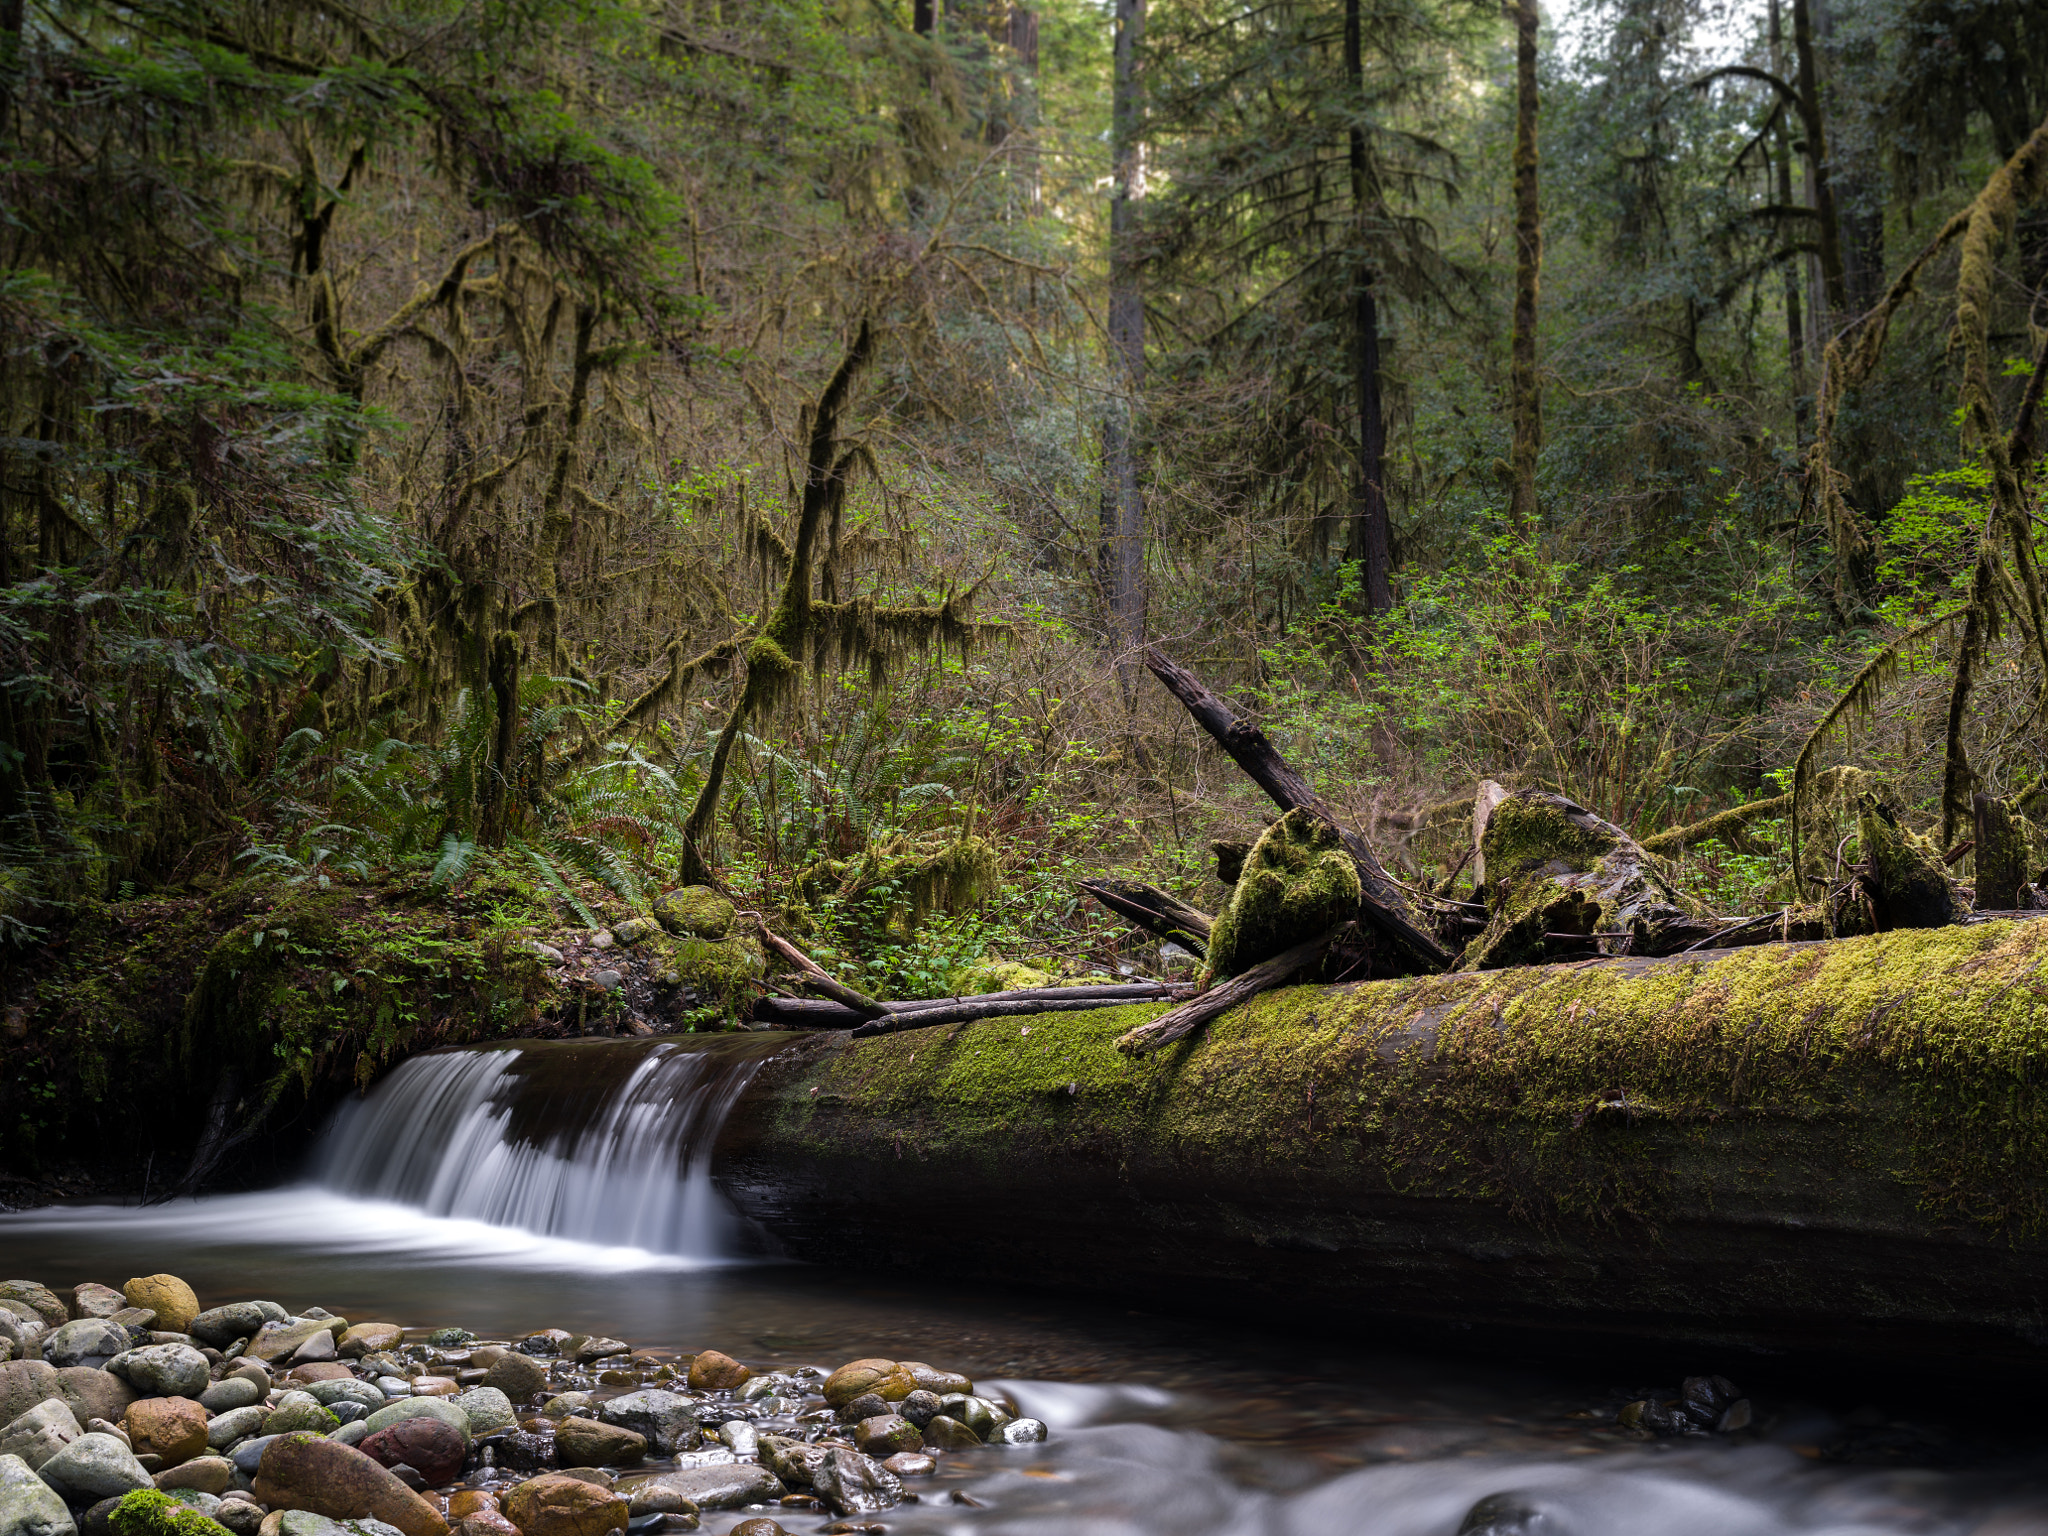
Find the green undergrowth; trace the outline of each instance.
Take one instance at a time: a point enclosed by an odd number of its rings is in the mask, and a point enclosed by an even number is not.
[[[828,1057],[785,1091],[782,1135],[817,1152],[916,1147],[918,1155],[989,1167],[1020,1157],[1106,1157],[1129,1169],[1165,1163],[1277,1180],[1361,1179],[1384,1192],[1507,1203],[1528,1219],[1645,1223],[1737,1202],[1830,1207],[1874,1219],[1973,1224],[2024,1239],[2040,1232],[2048,1208],[2048,921],[1899,932],[1822,944],[1764,946],[1698,959],[1566,965],[1270,993],[1219,1020],[1195,1040],[1148,1057],[1124,1057],[1114,1042],[1159,1005],[971,1024],[868,1039]]]

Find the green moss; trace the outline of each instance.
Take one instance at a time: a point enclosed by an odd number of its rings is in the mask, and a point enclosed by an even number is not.
[[[1023,963],[1004,961],[981,961],[951,971],[946,981],[953,995],[975,996],[998,992],[1050,986],[1054,981],[1053,973]]]
[[[131,1492],[122,1497],[109,1514],[109,1523],[117,1536],[230,1536],[227,1527],[157,1490],[145,1489]]]
[[[1555,862],[1568,871],[1589,871],[1600,858],[1614,850],[1615,841],[1575,824],[1553,804],[1508,797],[1493,808],[1482,839],[1489,888],[1516,879],[1537,868]]]
[[[659,896],[653,906],[654,915],[670,933],[710,940],[723,940],[730,933],[736,914],[733,904],[713,888],[706,886],[684,886]]]
[[[685,936],[672,941],[666,953],[668,971],[676,984],[688,985],[701,994],[712,996],[725,1003],[736,999],[747,986],[765,976],[765,960],[759,944],[750,937],[736,936],[719,941]]]
[[[913,932],[931,911],[962,912],[989,894],[996,886],[998,867],[994,845],[982,837],[945,835],[923,839],[902,838],[868,848],[859,857],[847,860],[823,859],[808,867],[798,882],[805,899],[815,904],[828,901],[867,908],[865,927],[878,931],[899,923],[905,932]]]
[[[1124,1167],[1241,1165],[1272,1178],[1337,1170],[1413,1197],[1504,1202],[1530,1220],[1659,1223],[1675,1208],[1770,1204],[1789,1181],[1809,1200],[1885,1221],[1974,1222],[2022,1237],[2042,1230],[2048,1201],[2048,923],[2010,922],[1740,950],[1710,958],[1546,967],[1272,992],[1218,1020],[1194,1041],[1141,1059],[1118,1054],[1116,1038],[1160,1009],[1145,1005],[879,1036],[830,1053],[779,1092],[787,1151],[892,1160],[900,1150],[992,1170],[1023,1152],[1071,1155]]]
[[[1362,892],[1355,864],[1344,849],[1337,829],[1327,821],[1297,808],[1271,823],[1247,856],[1222,913],[1218,915],[1211,933],[1208,957],[1213,972],[1220,977],[1235,975],[1329,929],[1356,913]]]

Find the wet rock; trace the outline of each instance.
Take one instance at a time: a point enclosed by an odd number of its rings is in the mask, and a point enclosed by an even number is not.
[[[122,1293],[127,1306],[155,1311],[159,1328],[180,1333],[190,1333],[192,1324],[200,1312],[197,1296],[191,1287],[180,1278],[165,1273],[127,1280]]]
[[[342,1521],[371,1517],[394,1526],[406,1536],[446,1536],[447,1524],[435,1508],[362,1451],[321,1437],[297,1433],[271,1439],[263,1450],[253,1489],[256,1499],[274,1510],[304,1510]]]
[[[393,1402],[375,1412],[365,1421],[373,1434],[411,1417],[424,1416],[437,1418],[451,1425],[467,1440],[469,1435],[468,1418],[464,1412],[447,1400],[439,1397],[409,1397]]]
[[[489,1365],[480,1385],[502,1392],[513,1403],[525,1402],[546,1390],[548,1383],[547,1369],[530,1356],[523,1353],[509,1353]]]
[[[67,1323],[52,1330],[42,1341],[42,1353],[45,1361],[60,1370],[77,1366],[103,1367],[107,1361],[129,1349],[130,1343],[126,1328],[103,1319],[88,1318]]]
[[[216,1449],[225,1449],[239,1441],[259,1433],[269,1411],[261,1404],[257,1403],[227,1411],[214,1417],[208,1427],[208,1444]]]
[[[722,1466],[693,1468],[662,1474],[641,1485],[643,1489],[658,1485],[702,1509],[732,1509],[779,1499],[787,1490],[772,1472],[762,1465],[736,1462]]]
[[[615,1480],[610,1473],[598,1468],[565,1468],[558,1475],[583,1481],[608,1490],[615,1488]]]
[[[397,1325],[389,1323],[370,1322],[356,1324],[345,1330],[337,1344],[337,1353],[341,1358],[358,1359],[366,1355],[399,1347],[403,1341],[403,1330]]]
[[[13,1455],[35,1469],[86,1432],[72,1411],[61,1399],[52,1397],[37,1405],[0,1428],[0,1455]]]
[[[1705,1425],[1712,1425],[1742,1394],[1732,1382],[1721,1376],[1695,1376],[1686,1378],[1681,1386],[1680,1403],[1693,1421]]]
[[[707,1350],[698,1354],[691,1363],[687,1377],[688,1385],[696,1391],[730,1391],[740,1388],[751,1376],[753,1372],[739,1362],[716,1350]]]
[[[1754,1417],[1752,1405],[1749,1399],[1736,1399],[1726,1408],[1713,1427],[1720,1433],[1731,1433],[1751,1427]]]
[[[495,1466],[510,1472],[535,1473],[550,1470],[555,1466],[554,1440],[552,1434],[515,1429],[494,1434],[487,1443]]]
[[[153,1474],[154,1485],[162,1490],[191,1489],[219,1496],[233,1486],[234,1466],[228,1459],[217,1456],[200,1456]]]
[[[875,1416],[888,1414],[891,1410],[890,1403],[877,1392],[866,1392],[837,1408],[837,1417],[841,1423],[850,1425]]]
[[[128,1350],[116,1355],[107,1362],[106,1368],[146,1396],[198,1397],[209,1384],[210,1363],[195,1347],[178,1344],[163,1344]]]
[[[461,1473],[469,1449],[462,1435],[451,1426],[434,1418],[414,1417],[377,1432],[367,1433],[356,1448],[389,1470],[405,1463],[418,1471],[430,1487],[453,1482]]]
[[[0,1454],[0,1536],[75,1536],[76,1525],[62,1497],[50,1487],[18,1456]]]
[[[731,1528],[730,1536],[789,1536],[784,1528],[773,1519],[763,1516],[758,1516],[740,1522]]]
[[[550,1418],[565,1418],[579,1411],[592,1407],[594,1394],[586,1391],[569,1391],[551,1396],[541,1407],[541,1414]]]
[[[477,1510],[460,1517],[455,1529],[459,1536],[520,1536],[519,1529],[505,1516],[495,1508]]]
[[[200,1312],[193,1317],[185,1330],[201,1343],[223,1348],[238,1339],[253,1338],[264,1325],[267,1318],[259,1305],[252,1302],[240,1302]]]
[[[631,1518],[637,1520],[656,1514],[674,1514],[697,1515],[699,1506],[679,1490],[654,1479],[634,1485],[629,1492],[629,1509]]]
[[[829,1448],[787,1436],[765,1435],[760,1438],[760,1454],[762,1461],[783,1483],[792,1488],[808,1488],[812,1486],[814,1472],[829,1453]]]
[[[434,1330],[427,1335],[425,1343],[438,1349],[454,1349],[474,1342],[476,1335],[468,1330],[458,1327],[451,1326]]]
[[[40,1318],[46,1328],[54,1329],[69,1321],[69,1313],[61,1300],[46,1287],[34,1281],[13,1280],[0,1283],[0,1301],[13,1301],[25,1304]]]
[[[263,1394],[254,1383],[245,1378],[229,1377],[210,1384],[200,1395],[198,1401],[212,1415],[255,1404]]]
[[[99,1417],[117,1423],[138,1394],[124,1380],[102,1369],[83,1365],[60,1368],[57,1372],[56,1395],[62,1397],[81,1421]]]
[[[891,1402],[901,1400],[918,1386],[895,1361],[872,1358],[851,1362],[834,1371],[824,1383],[823,1394],[828,1405],[837,1409],[868,1393],[874,1393]],[[900,1385],[901,1390],[890,1390]]]
[[[1490,1494],[1472,1506],[1458,1528],[1458,1536],[1571,1536],[1570,1529],[1537,1495],[1513,1491]]]
[[[517,1420],[512,1403],[505,1392],[491,1387],[479,1386],[446,1399],[454,1406],[461,1410],[468,1420],[471,1440],[516,1426]]]
[[[903,1490],[896,1477],[871,1459],[855,1451],[836,1447],[812,1471],[812,1486],[829,1507],[842,1516],[872,1513],[901,1502]]]
[[[516,1342],[513,1348],[519,1352],[530,1356],[548,1358],[558,1356],[564,1343],[571,1335],[560,1329],[546,1329],[527,1336]]]
[[[602,1422],[627,1428],[643,1436],[653,1454],[667,1456],[695,1444],[698,1425],[695,1407],[688,1398],[663,1389],[653,1388],[616,1397],[598,1406],[597,1415]]]
[[[934,1458],[921,1452],[904,1451],[893,1454],[882,1461],[881,1465],[898,1478],[930,1476],[937,1471],[937,1463]]]
[[[196,1402],[184,1397],[144,1398],[130,1405],[121,1423],[132,1449],[139,1455],[148,1454],[159,1456],[165,1466],[174,1466],[203,1454],[208,1448],[209,1423],[205,1410]]]
[[[986,1443],[1009,1416],[987,1399],[964,1394],[948,1394],[941,1399],[943,1413],[965,1424]]]
[[[955,1451],[976,1448],[982,1444],[981,1439],[965,1424],[946,1415],[932,1417],[922,1431],[924,1443],[927,1448],[945,1451]]]
[[[257,1436],[240,1441],[227,1453],[240,1475],[253,1479],[260,1468],[261,1457],[279,1437]]]
[[[557,1428],[555,1438],[557,1457],[563,1467],[608,1466],[634,1465],[644,1459],[648,1442],[644,1436],[621,1425],[590,1419],[573,1418],[563,1421]]]
[[[941,1397],[952,1393],[971,1394],[974,1389],[972,1380],[961,1373],[941,1370],[922,1362],[905,1361],[900,1363],[901,1370],[908,1375],[917,1390],[927,1391]]]
[[[731,1420],[718,1427],[717,1436],[738,1458],[751,1458],[759,1453],[759,1436],[754,1424],[744,1420]]]
[[[931,1419],[942,1411],[940,1397],[930,1390],[920,1389],[908,1395],[897,1407],[900,1415],[921,1430]]]
[[[36,1469],[37,1475],[72,1502],[82,1502],[119,1495],[132,1489],[154,1487],[150,1477],[128,1446],[112,1434],[86,1433],[71,1442]]]
[[[1016,1446],[1043,1442],[1047,1437],[1047,1427],[1043,1422],[1033,1418],[1022,1417],[1006,1420],[996,1428],[988,1443]]]
[[[331,1411],[305,1395],[288,1393],[278,1406],[270,1411],[263,1420],[260,1432],[268,1437],[298,1431],[308,1431],[325,1435],[340,1427],[340,1421]]]
[[[127,1302],[120,1292],[112,1288],[92,1282],[85,1282],[75,1288],[73,1294],[73,1311],[78,1318],[110,1319],[116,1313],[126,1308]]]
[[[329,1321],[321,1319],[301,1319],[287,1322],[266,1322],[248,1344],[244,1354],[265,1364],[290,1360],[311,1337],[329,1332]]]
[[[573,1358],[579,1363],[588,1364],[608,1357],[630,1353],[630,1347],[622,1340],[605,1336],[587,1336],[574,1347]]]
[[[349,1367],[335,1361],[298,1364],[284,1378],[287,1382],[300,1387],[308,1387],[323,1382],[356,1380]]]
[[[377,1387],[350,1376],[312,1382],[304,1388],[305,1394],[323,1406],[334,1409],[345,1403],[352,1403],[373,1412],[386,1405],[386,1400]]]
[[[901,1416],[894,1414],[883,1414],[862,1420],[856,1427],[854,1435],[856,1446],[862,1453],[872,1457],[885,1458],[898,1452],[920,1450],[924,1442],[917,1427]]]
[[[627,1500],[612,1490],[561,1474],[549,1474],[518,1485],[503,1497],[504,1514],[524,1536],[599,1536],[610,1530],[623,1530],[629,1517]]]

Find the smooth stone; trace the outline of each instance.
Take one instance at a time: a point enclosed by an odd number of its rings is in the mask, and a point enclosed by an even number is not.
[[[0,1536],[76,1536],[77,1526],[63,1498],[47,1484],[18,1456],[0,1453]]]
[[[597,1416],[603,1422],[632,1430],[643,1436],[650,1451],[659,1456],[673,1455],[693,1442],[698,1425],[695,1405],[687,1398],[664,1389],[654,1388],[620,1395],[597,1406]]]
[[[937,1415],[928,1422],[922,1432],[926,1447],[943,1451],[967,1450],[980,1446],[983,1442],[967,1425],[946,1415]]]
[[[402,1377],[383,1376],[378,1378],[376,1383],[382,1394],[388,1400],[412,1397],[412,1389],[410,1380]]]
[[[122,1326],[103,1319],[87,1318],[57,1326],[41,1341],[44,1361],[59,1369],[81,1366],[103,1366],[106,1361],[129,1350],[130,1342],[127,1330]]]
[[[965,1424],[984,1441],[990,1439],[995,1429],[1009,1418],[988,1400],[967,1394],[947,1394],[942,1399],[942,1410],[945,1415]]]
[[[244,1352],[249,1357],[265,1363],[287,1360],[317,1334],[330,1332],[330,1319],[309,1319],[281,1322],[266,1322],[251,1340]]]
[[[128,1305],[125,1298],[118,1290],[93,1282],[85,1282],[74,1288],[72,1311],[77,1318],[109,1319]]]
[[[734,1509],[753,1503],[764,1503],[782,1497],[787,1490],[778,1478],[763,1465],[736,1462],[723,1466],[694,1468],[662,1474],[639,1486],[645,1490],[658,1486],[669,1490],[701,1509]]]
[[[567,1468],[551,1474],[563,1476],[582,1481],[609,1490],[615,1488],[615,1480],[610,1473],[597,1468]]]
[[[973,1381],[961,1373],[940,1370],[922,1362],[905,1361],[900,1363],[901,1370],[909,1375],[916,1389],[930,1392],[941,1397],[952,1393],[969,1394],[973,1393]]]
[[[253,1382],[241,1377],[228,1377],[212,1383],[200,1394],[198,1401],[208,1412],[216,1415],[256,1403],[263,1394]]]
[[[253,1404],[225,1411],[210,1421],[208,1431],[208,1444],[217,1449],[223,1449],[238,1441],[259,1433],[269,1410],[261,1404]]]
[[[266,1316],[259,1304],[252,1302],[239,1302],[200,1312],[193,1317],[185,1330],[201,1343],[223,1348],[237,1340],[251,1338],[264,1326]]]
[[[885,1509],[901,1501],[903,1489],[894,1475],[869,1458],[855,1451],[837,1447],[812,1470],[812,1487],[831,1508],[842,1516],[865,1514]]]
[[[353,1447],[358,1446],[369,1434],[367,1423],[361,1420],[343,1425],[329,1434],[328,1438],[342,1444]]]
[[[359,1358],[367,1355],[397,1348],[403,1343],[403,1329],[396,1324],[372,1322],[354,1324],[343,1333],[337,1344],[338,1353],[345,1358]]]
[[[586,1337],[575,1348],[573,1358],[579,1363],[588,1364],[608,1357],[630,1353],[630,1347],[624,1341],[609,1337],[592,1335]]]
[[[606,1531],[623,1530],[629,1518],[628,1500],[608,1488],[562,1474],[550,1474],[520,1483],[503,1496],[503,1515],[525,1536],[602,1536]]]
[[[222,1379],[246,1379],[257,1385],[262,1393],[267,1395],[272,1387],[272,1378],[267,1368],[257,1361],[243,1359],[238,1360]]]
[[[132,1489],[153,1487],[152,1480],[127,1444],[111,1434],[89,1433],[80,1436],[36,1469],[38,1477],[75,1502],[116,1496]]]
[[[373,1385],[350,1376],[319,1380],[305,1385],[304,1392],[323,1406],[332,1407],[343,1401],[359,1403],[372,1411],[382,1408],[387,1401],[379,1389]]]
[[[284,1380],[300,1387],[308,1387],[316,1383],[330,1381],[353,1381],[357,1379],[350,1367],[337,1361],[317,1361],[295,1365],[287,1374]]]
[[[516,1426],[517,1417],[510,1399],[501,1389],[479,1385],[446,1400],[463,1412],[468,1421],[470,1436],[474,1439]]]
[[[1744,1398],[1735,1400],[1721,1415],[1714,1426],[1719,1433],[1730,1433],[1750,1427],[1754,1417],[1751,1399]]]
[[[462,1536],[522,1536],[517,1527],[497,1509],[482,1509],[461,1517],[454,1529]]]
[[[216,1495],[224,1494],[232,1485],[235,1468],[230,1460],[219,1456],[200,1456],[154,1474],[153,1481],[158,1488],[165,1490],[188,1488]]]
[[[877,1358],[854,1361],[841,1366],[828,1377],[822,1390],[828,1406],[837,1409],[870,1392],[885,1396],[881,1391],[882,1386],[902,1374],[896,1362]],[[916,1387],[912,1382],[893,1400],[899,1400]],[[907,1375],[902,1375],[902,1380],[909,1382]]]
[[[337,1352],[334,1334],[329,1330],[324,1328],[309,1336],[291,1355],[292,1363],[297,1364],[335,1361]]]
[[[644,1459],[648,1442],[643,1435],[620,1425],[584,1418],[565,1419],[557,1428],[555,1437],[558,1457],[563,1467],[595,1467],[634,1465]]]
[[[184,1397],[155,1397],[141,1399],[130,1405],[121,1424],[132,1448],[138,1455],[149,1454],[160,1456],[167,1467],[201,1456],[209,1448],[209,1423],[205,1410],[196,1402]]]
[[[898,1414],[885,1414],[862,1420],[855,1428],[854,1437],[857,1448],[864,1454],[880,1459],[899,1452],[921,1450],[924,1440],[917,1427]]]
[[[128,1350],[108,1360],[107,1370],[123,1379],[145,1396],[196,1398],[207,1388],[210,1376],[210,1363],[197,1349],[187,1345],[166,1344]]]
[[[62,1397],[82,1422],[95,1417],[117,1422],[124,1416],[127,1407],[138,1395],[125,1381],[109,1372],[90,1366],[70,1366],[57,1370],[56,1395]]]
[[[414,1468],[430,1487],[451,1483],[461,1475],[468,1448],[464,1438],[455,1428],[435,1418],[415,1417],[367,1435],[356,1447],[388,1469],[404,1464]]]
[[[1033,1418],[1024,1417],[1009,1420],[997,1427],[989,1443],[1007,1445],[1023,1445],[1043,1442],[1047,1437],[1047,1427],[1043,1422]]]
[[[938,1470],[935,1458],[921,1452],[898,1452],[884,1459],[880,1465],[899,1478],[932,1475]]]
[[[744,1420],[733,1420],[720,1425],[717,1432],[719,1439],[739,1457],[750,1458],[758,1454],[759,1444],[759,1433],[751,1422]]]
[[[412,1395],[419,1396],[452,1397],[460,1390],[460,1384],[451,1377],[423,1375],[411,1379]]]
[[[878,1393],[870,1391],[862,1394],[839,1407],[836,1415],[841,1423],[852,1425],[868,1418],[887,1414],[892,1411],[891,1404]]]
[[[52,1456],[87,1432],[63,1399],[52,1397],[0,1427],[0,1454],[18,1457],[33,1469],[38,1468]]]
[[[191,1287],[180,1278],[165,1273],[129,1279],[122,1289],[127,1306],[155,1311],[159,1327],[169,1331],[191,1333],[191,1325],[200,1312],[197,1296]]]
[[[461,1408],[440,1397],[409,1397],[392,1403],[372,1413],[366,1421],[372,1434],[412,1417],[425,1416],[441,1419],[459,1431],[465,1439],[469,1438],[468,1418]]]
[[[789,1536],[784,1527],[774,1520],[764,1516],[758,1516],[740,1522],[733,1527],[728,1536]]]
[[[0,1424],[10,1423],[42,1402],[54,1397],[63,1399],[59,1374],[55,1368],[40,1360],[21,1360],[0,1364]]]
[[[706,1350],[698,1354],[691,1363],[687,1378],[689,1387],[698,1391],[729,1391],[741,1387],[753,1373],[739,1362],[716,1350]]]
[[[243,1441],[235,1446],[229,1455],[239,1474],[253,1478],[259,1469],[262,1456],[279,1437],[269,1436],[258,1436]]]
[[[920,1389],[905,1397],[896,1409],[902,1416],[920,1429],[943,1410],[939,1395],[928,1390]]]
[[[0,1282],[0,1301],[13,1301],[25,1304],[41,1319],[46,1328],[57,1328],[69,1320],[68,1310],[54,1292],[37,1282],[21,1280]]]
[[[679,1490],[666,1485],[657,1478],[632,1485],[629,1491],[630,1516],[636,1521],[651,1515],[668,1514],[681,1514],[694,1515],[699,1513],[699,1506]]]
[[[179,1505],[196,1510],[211,1518],[220,1505],[219,1497],[201,1490],[181,1487],[172,1489],[157,1489]]]
[[[250,1500],[240,1499],[224,1499],[213,1518],[236,1536],[259,1536],[262,1523],[266,1516],[263,1507]]]
[[[273,1509],[299,1509],[341,1520],[372,1518],[388,1523],[407,1536],[446,1536],[448,1524],[434,1507],[361,1450],[331,1440],[294,1433],[271,1440],[263,1452],[253,1491],[258,1501]]]
[[[330,1410],[309,1398],[301,1396],[299,1402],[286,1401],[270,1411],[263,1420],[261,1434],[275,1436],[297,1431],[311,1431],[324,1436],[340,1426],[340,1422]]]
[[[490,1363],[480,1385],[502,1392],[512,1402],[524,1402],[545,1391],[548,1385],[547,1368],[527,1354],[509,1353]]]
[[[571,1391],[551,1397],[540,1410],[544,1416],[552,1418],[568,1417],[577,1410],[591,1405],[593,1394],[586,1391]]]

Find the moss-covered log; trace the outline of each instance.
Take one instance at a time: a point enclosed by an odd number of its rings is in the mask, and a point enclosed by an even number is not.
[[[1116,1051],[1117,1037],[1158,1012],[1141,1005],[868,1039],[811,1037],[763,1072],[725,1130],[717,1164],[726,1188],[801,1257],[846,1258],[900,1272],[1207,1299],[1242,1316],[1284,1302],[1290,1318],[1622,1331],[1770,1346],[1881,1343],[1887,1352],[2009,1357],[2048,1336],[2048,923],[2005,921],[1658,959],[1622,959],[1270,992],[1175,1048],[1137,1059]]]

